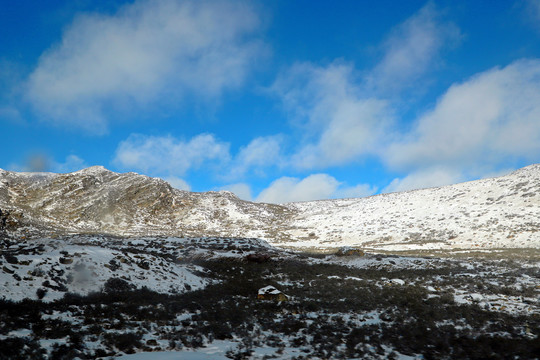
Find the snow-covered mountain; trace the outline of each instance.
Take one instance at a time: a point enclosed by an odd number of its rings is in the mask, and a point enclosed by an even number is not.
[[[390,250],[446,249],[519,248],[540,248],[540,163],[517,170],[509,175],[441,187],[379,195],[367,198],[321,201],[290,204],[289,208],[296,214],[287,233],[294,242],[286,242],[286,245],[309,247],[351,245]]]
[[[114,173],[102,167],[93,167],[69,174],[0,172],[0,231],[11,237],[56,236],[75,233],[104,234],[119,236],[208,236],[260,238],[277,245],[297,247],[338,247],[344,245],[393,250],[421,249],[540,248],[540,165],[532,165],[505,176],[436,188],[380,195],[367,198],[319,201],[276,205],[243,201],[230,192],[193,193],[174,189],[166,181],[132,173]]]

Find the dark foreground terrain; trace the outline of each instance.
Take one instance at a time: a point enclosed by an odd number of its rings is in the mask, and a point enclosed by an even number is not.
[[[339,254],[309,254],[275,249],[258,240],[238,239],[118,239],[98,237],[71,237],[66,239],[17,242],[5,240],[1,243],[0,268],[0,359],[87,359],[116,357],[139,352],[198,350],[202,352],[213,343],[229,344],[220,356],[236,359],[262,358],[333,359],[365,358],[482,359],[535,359],[540,355],[540,272],[538,259],[527,257],[468,257],[453,258],[382,255],[343,251]],[[281,290],[288,300],[284,301],[257,299],[258,289],[269,285]],[[92,269],[91,276],[99,282],[96,286],[76,276],[85,269]],[[159,283],[168,281],[174,284],[163,290]],[[73,291],[84,288],[84,281],[88,283],[88,291]],[[183,268],[189,275],[179,275]]]

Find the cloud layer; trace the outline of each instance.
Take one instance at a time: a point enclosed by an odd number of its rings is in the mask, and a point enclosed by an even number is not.
[[[339,61],[323,66],[307,63],[299,63],[282,72],[271,88],[281,100],[294,125],[303,135],[295,152],[289,155],[291,167],[297,170],[318,170],[359,163],[368,158],[378,158],[390,172],[406,174],[403,178],[397,178],[382,191],[394,191],[443,185],[485,176],[519,162],[537,161],[540,150],[540,59],[518,60],[502,68],[498,67],[477,74],[451,86],[428,111],[412,120],[405,127],[403,116],[407,95],[399,96],[400,91],[423,84],[421,79],[439,66],[440,55],[457,44],[463,35],[454,24],[445,21],[431,3],[394,28],[383,44],[383,55],[380,62],[369,71],[360,72],[350,63]]]
[[[53,122],[72,125],[97,133],[106,131],[109,118],[108,111],[113,110],[131,114],[131,108],[142,109],[152,105],[171,105],[183,99],[187,93],[203,98],[216,97],[224,90],[241,84],[254,61],[261,53],[262,45],[251,36],[259,28],[259,20],[254,10],[242,2],[208,1],[193,2],[165,0],[148,1],[142,0],[123,7],[116,15],[89,14],[80,16],[66,29],[60,42],[42,55],[36,68],[29,77],[27,85],[27,98],[39,114]]]
[[[305,126],[312,130],[311,141],[306,141],[295,154],[291,155],[291,164],[298,169],[317,169],[360,161],[367,156],[376,156],[392,171],[408,173],[405,178],[395,180],[382,191],[394,191],[444,185],[472,178],[478,178],[495,171],[502,165],[519,161],[536,161],[540,152],[540,59],[517,60],[506,67],[491,69],[475,75],[461,83],[454,84],[439,98],[433,108],[414,120],[409,131],[396,131],[395,126],[399,104],[385,99],[362,97],[361,80],[353,81],[354,69],[347,65],[334,63],[324,68],[307,65],[296,65],[285,78],[295,86],[286,86],[286,80],[280,79],[275,85],[285,105],[305,121]]]
[[[122,168],[126,168],[138,170],[167,178],[171,176],[183,176],[189,169],[197,168],[203,164],[216,163],[221,163],[229,161],[229,144],[224,142],[220,142],[212,134],[201,134],[185,141],[177,139],[171,136],[166,137],[137,135],[135,134],[122,141],[118,147],[113,162]]]

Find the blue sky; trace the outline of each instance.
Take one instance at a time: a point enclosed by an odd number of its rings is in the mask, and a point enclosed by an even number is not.
[[[2,146],[0,167],[7,170],[69,172],[97,164],[119,172],[132,171],[168,180],[177,188],[195,191],[231,190],[244,199],[273,202],[368,196],[373,194],[449,184],[501,174],[540,161],[540,0],[511,2],[397,1],[130,1],[0,1],[0,139]]]

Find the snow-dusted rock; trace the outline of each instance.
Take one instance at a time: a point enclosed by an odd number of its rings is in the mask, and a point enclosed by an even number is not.
[[[279,290],[273,286],[269,285],[258,290],[258,299],[263,300],[271,300],[284,301],[288,300],[288,296],[284,294]]]

